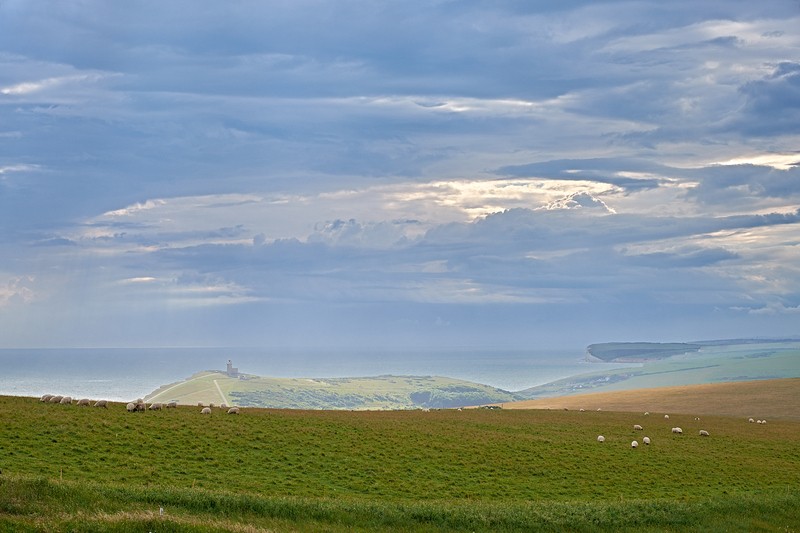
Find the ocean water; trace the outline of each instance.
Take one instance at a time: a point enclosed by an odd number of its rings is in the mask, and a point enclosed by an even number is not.
[[[389,375],[445,376],[484,384],[510,391],[518,391],[562,378],[617,366],[585,362],[582,350],[544,351],[475,350],[401,351],[354,351],[286,350],[247,348],[171,348],[91,349],[0,349],[0,395],[29,396],[37,397],[47,393],[116,401],[125,401],[146,395],[163,385],[182,380],[197,372],[205,370],[224,370],[229,358],[240,372],[267,377],[296,377],[323,378]]]

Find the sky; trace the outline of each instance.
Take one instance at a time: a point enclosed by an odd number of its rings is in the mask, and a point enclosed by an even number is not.
[[[610,341],[671,341],[800,335],[800,2],[794,1],[540,1],[366,0],[72,2],[0,0],[0,347],[264,346],[268,347],[428,349],[455,348],[552,349]]]

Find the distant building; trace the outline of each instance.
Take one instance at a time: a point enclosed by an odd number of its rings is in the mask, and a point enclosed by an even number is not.
[[[239,372],[238,368],[234,367],[233,368],[232,361],[229,359],[227,363],[226,374],[230,377],[239,377]]]

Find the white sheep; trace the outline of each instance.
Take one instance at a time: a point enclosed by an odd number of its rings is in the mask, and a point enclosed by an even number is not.
[[[129,402],[126,406],[126,410],[129,412],[134,412],[135,410],[136,404],[132,403],[134,402]]]
[[[634,430],[639,431],[643,430],[643,427],[641,425],[637,424],[636,423],[633,427]]]
[[[201,410],[201,414],[211,414],[212,411],[211,410],[209,407],[205,407]]]
[[[50,404],[51,403],[58,404],[63,398],[63,396],[59,395],[54,395],[48,400]]]
[[[226,410],[230,407],[225,403],[221,403],[223,404],[220,404],[220,408],[224,410]]]
[[[227,414],[239,414],[239,408],[237,407],[232,407],[227,410]]]
[[[672,433],[675,434],[682,434],[682,429],[679,427],[675,427],[673,428],[672,429]]]
[[[166,404],[166,408],[177,408],[177,402],[175,401],[171,401]]]
[[[670,418],[668,414],[665,414],[664,417],[664,419],[668,419]]]
[[[649,412],[644,412],[644,416],[649,416]]]
[[[579,412],[583,412],[586,410],[582,408],[581,409],[580,407]]]
[[[631,442],[631,447],[633,448],[637,448],[638,446],[638,442],[635,440]]]
[[[749,418],[748,421],[750,423],[754,423],[754,419],[753,418]]]
[[[68,396],[64,396],[60,401],[59,403],[65,405],[71,405],[72,401],[72,397]]]
[[[84,398],[79,400],[76,405],[79,406],[90,406],[91,403],[89,399]]]
[[[702,436],[709,436],[709,432],[701,429],[699,432],[699,435]]]
[[[755,422],[758,424],[762,424],[762,420],[760,419],[759,419]]]
[[[150,410],[160,410],[163,408],[163,404],[159,403],[152,403],[149,407]]]
[[[694,419],[695,421],[699,421],[700,419],[699,417],[695,417]]]
[[[201,407],[205,407],[204,406],[203,402],[199,402],[198,401],[197,406],[203,408]]]
[[[646,445],[649,445],[650,443],[651,442],[649,437],[645,436],[643,439],[643,443]]]
[[[94,403],[94,407],[103,408],[107,408],[107,400],[99,400]]]
[[[762,419],[762,424],[766,424],[767,423],[766,419]]]
[[[45,394],[40,398],[40,402],[49,402],[53,395],[49,394]]]

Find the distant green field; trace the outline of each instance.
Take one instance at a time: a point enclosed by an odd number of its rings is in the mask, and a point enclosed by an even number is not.
[[[668,358],[644,363],[637,367],[604,370],[602,364],[598,364],[598,371],[571,377],[522,391],[517,393],[530,399],[578,394],[590,392],[602,392],[686,385],[800,377],[800,341],[774,342],[758,342],[752,341],[730,344],[719,342],[712,345],[704,345],[699,351],[672,356]]]
[[[243,409],[241,415],[228,415],[217,409],[203,416],[197,406],[130,414],[118,403],[107,409],[46,404],[30,398],[0,397],[0,531],[667,531],[795,531],[800,529],[800,463],[800,423],[780,420],[757,426],[736,418],[704,416],[702,422],[689,415],[643,418],[639,413],[504,410],[322,411]],[[653,444],[631,450],[630,441],[648,435]],[[672,435],[672,426],[682,426],[683,436]],[[699,437],[699,429],[709,430],[711,437]],[[632,430],[636,423],[645,425],[644,432]],[[605,444],[595,441],[598,434],[606,436]]]
[[[145,398],[150,401],[165,402],[173,399],[184,405],[208,404],[212,403],[244,406],[301,409],[380,409],[445,408],[520,400],[521,396],[485,385],[444,377],[416,376],[390,376],[316,379],[304,378],[272,378],[244,375],[240,378],[230,377],[222,372],[201,372],[184,381],[162,387]]]
[[[639,359],[656,360],[686,353],[695,352],[701,348],[700,344],[677,343],[631,342],[617,342],[613,343],[604,343],[592,344],[587,347],[587,352],[594,357],[607,362],[628,359]]]

